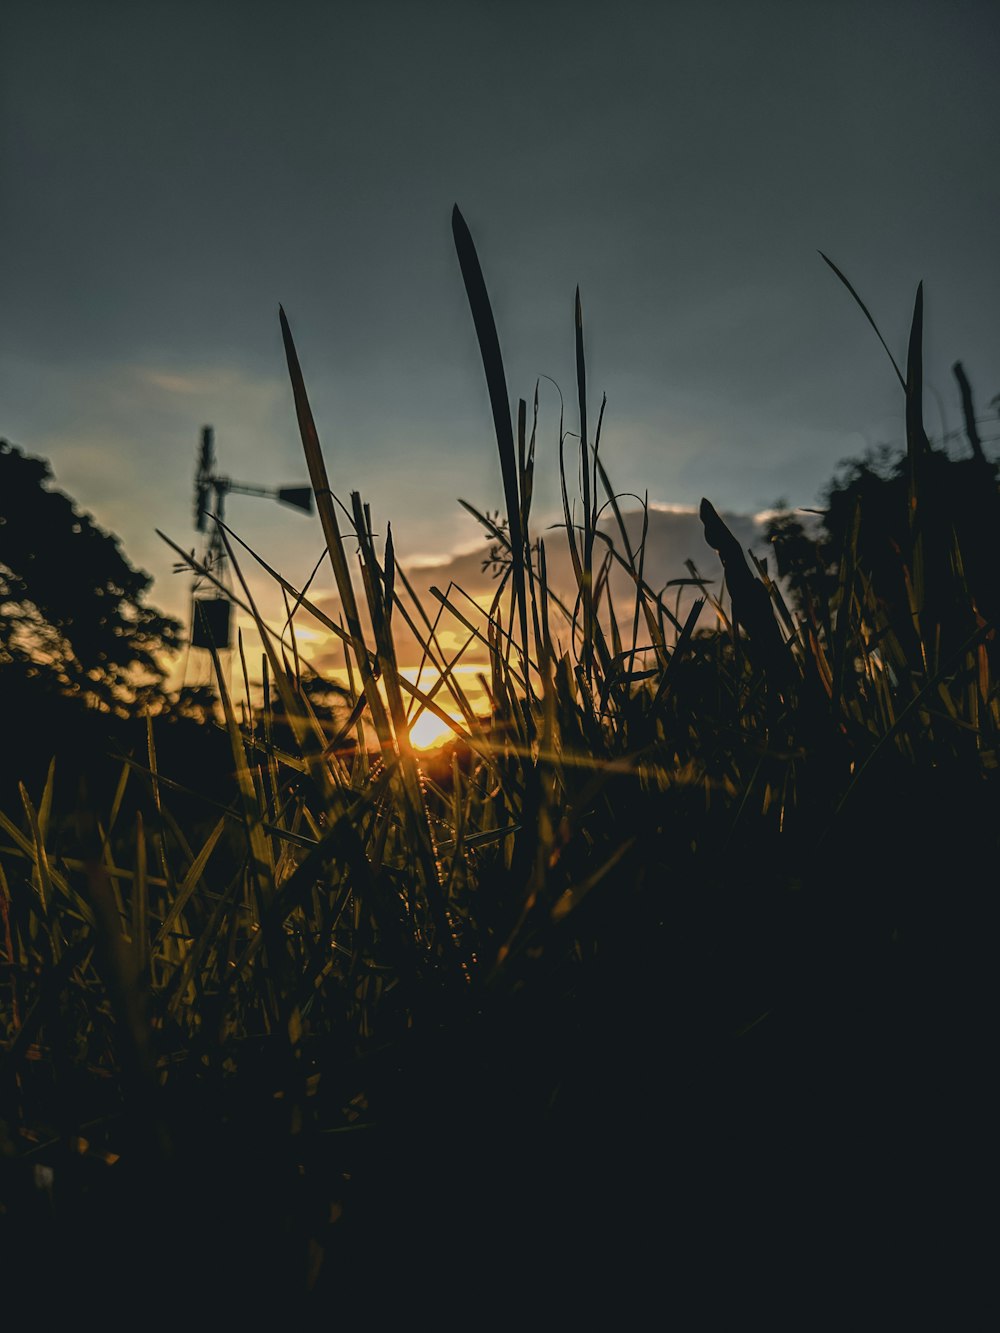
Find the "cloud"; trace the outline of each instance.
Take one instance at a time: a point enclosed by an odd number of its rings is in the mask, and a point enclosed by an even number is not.
[[[471,630],[442,605],[442,596],[477,629],[484,630],[486,615],[500,584],[495,569],[490,566],[491,543],[486,537],[473,548],[465,546],[434,562],[403,563],[404,571],[429,621],[437,621],[436,638],[446,657],[454,656],[467,642]],[[700,518],[693,509],[667,504],[650,504],[643,556],[643,578],[669,609],[683,618],[697,591],[688,585],[669,586],[671,580],[689,577],[688,559],[716,593],[722,588],[722,570],[715,551],[706,543]],[[575,578],[564,530],[543,531],[549,587],[571,610],[575,597]],[[630,638],[635,586],[618,564],[611,564],[610,588],[623,639]],[[761,554],[765,515],[727,514],[722,515],[743,548],[752,547]],[[402,667],[414,666],[423,654],[420,642],[397,610],[393,619],[397,658]],[[624,545],[614,519],[600,521],[594,559],[598,569],[612,546],[622,554]],[[310,657],[319,671],[341,674],[344,667],[340,646],[328,645]],[[633,509],[622,514],[632,551],[638,552],[643,544],[643,512]],[[488,666],[488,652],[484,643],[475,639],[460,659],[467,668]],[[565,618],[553,609],[552,627],[563,649],[569,647],[569,628]],[[322,610],[336,620],[340,612],[339,598],[332,594],[316,599]],[[422,622],[400,580],[395,584],[416,624],[423,630]],[[606,603],[602,603],[602,619],[607,620]]]

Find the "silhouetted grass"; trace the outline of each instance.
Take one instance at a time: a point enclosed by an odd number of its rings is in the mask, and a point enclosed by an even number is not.
[[[920,293],[907,358],[908,537],[895,550],[903,611],[861,559],[862,512],[849,527],[828,581],[789,605],[787,584],[743,550],[707,499],[701,517],[726,571],[721,592],[689,570],[698,595],[682,617],[645,581],[644,542],[633,548],[608,472],[589,436],[581,303],[575,303],[580,457],[577,489],[564,469],[564,423],[558,437],[565,524],[576,587],[567,599],[547,583],[546,544],[530,527],[538,397],[529,441],[524,400],[512,426],[499,340],[473,239],[456,208],[453,227],[490,391],[505,498],[505,521],[482,518],[502,570],[491,610],[477,622],[453,589],[433,592],[488,649],[489,716],[477,712],[437,634],[439,608],[421,606],[390,541],[380,557],[367,505],[333,495],[290,325],[280,318],[299,426],[344,623],[269,569],[291,603],[283,637],[261,619],[240,562],[259,559],[221,525],[244,607],[263,643],[264,703],[234,700],[216,658],[222,722],[231,752],[232,796],[195,824],[172,815],[197,778],[161,769],[151,726],[144,755],[127,759],[110,809],[57,805],[58,756],[43,787],[0,815],[4,1249],[23,1267],[22,1295],[44,1282],[53,1253],[70,1286],[95,1279],[139,1294],[193,1284],[222,1306],[256,1309],[267,1300],[356,1313],[417,1292],[430,1312],[477,1284],[483,1301],[541,1284],[564,1301],[587,1299],[586,1266],[606,1261],[614,1274],[662,1246],[678,1279],[692,1263],[726,1264],[759,1241],[764,1217],[784,1238],[866,1180],[893,1217],[912,1203],[908,1163],[928,1125],[922,1069],[950,1069],[980,984],[978,859],[995,855],[998,698],[989,645],[995,629],[971,593],[955,525],[926,492],[929,445],[921,420]],[[308,616],[342,644],[350,686],[342,719],[317,716],[294,645],[294,621]],[[437,678],[425,691],[400,673],[393,628],[404,618]],[[456,740],[436,756],[418,756],[409,729],[423,709],[450,723]],[[621,541],[598,552],[598,485],[616,518]],[[610,568],[625,572],[634,594],[616,606]],[[138,784],[145,797],[122,819],[124,795]],[[214,575],[169,543],[205,580]]]

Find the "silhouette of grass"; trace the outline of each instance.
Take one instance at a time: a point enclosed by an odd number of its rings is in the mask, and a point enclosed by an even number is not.
[[[432,589],[469,635],[450,659],[388,536],[380,559],[368,507],[355,493],[340,522],[290,325],[280,320],[302,441],[346,627],[219,527],[263,648],[264,703],[253,704],[244,657],[242,719],[214,656],[232,772],[231,801],[185,830],[170,806],[198,786],[192,775],[161,772],[150,727],[145,763],[127,758],[107,817],[84,802],[58,813],[54,761],[37,807],[22,784],[22,812],[0,812],[4,1247],[40,1282],[49,1246],[81,1281],[111,1245],[122,1283],[142,1292],[162,1284],[179,1234],[196,1277],[222,1302],[308,1301],[361,1309],[383,1272],[402,1285],[438,1272],[436,1301],[471,1280],[528,1282],[519,1256],[538,1246],[579,1256],[641,1245],[644,1177],[667,1211],[655,1225],[676,1244],[707,1196],[722,1190],[731,1221],[768,1174],[770,1194],[788,1204],[801,1157],[831,1185],[839,1154],[817,1159],[808,1137],[836,1122],[844,1156],[868,1141],[844,1119],[845,1100],[863,1083],[873,1116],[915,1141],[916,1066],[953,1037],[929,971],[955,978],[968,960],[957,939],[975,913],[971,883],[951,884],[957,864],[992,851],[1000,706],[988,643],[994,630],[971,594],[954,525],[928,498],[921,396],[919,291],[904,382],[909,468],[909,541],[895,553],[908,598],[904,625],[862,561],[857,514],[837,554],[833,590],[789,604],[781,580],[745,553],[707,499],[701,507],[707,542],[722,554],[727,588],[715,598],[695,570],[673,584],[699,590],[683,620],[645,580],[644,538],[633,548],[595,436],[589,440],[581,300],[575,299],[582,525],[576,525],[558,424],[564,523],[577,589],[565,601],[547,580],[546,547],[530,530],[538,399],[528,440],[526,402],[519,401],[515,442],[496,327],[472,237],[456,207],[452,226],[489,385],[505,499],[505,520],[480,515],[502,574],[488,610]],[[343,717],[321,718],[285,643],[305,615],[341,642],[349,680]],[[239,544],[292,599],[282,634],[263,621],[241,568]],[[476,710],[455,668],[473,641],[488,648],[489,715]],[[438,677],[426,691],[400,673],[393,633],[403,618]],[[409,730],[423,709],[452,727],[454,740],[433,757],[415,753]],[[599,482],[618,524],[620,547],[597,529]],[[146,789],[133,821],[119,818],[129,781]],[[610,567],[628,575],[629,602],[616,607]],[[233,1290],[233,1264],[254,1274],[248,1290]],[[360,596],[347,557],[358,548]],[[825,1104],[806,1112],[804,1086]],[[724,1245],[719,1221],[703,1245]]]

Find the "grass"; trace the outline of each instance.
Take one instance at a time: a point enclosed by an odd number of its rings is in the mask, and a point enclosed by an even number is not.
[[[845,1188],[876,1141],[885,1197],[908,1199],[905,1161],[924,1129],[919,1069],[938,1061],[977,1002],[978,858],[994,855],[998,709],[992,627],[966,576],[959,530],[926,489],[931,450],[921,421],[921,294],[916,302],[904,385],[909,529],[895,557],[906,606],[892,603],[863,557],[866,515],[858,512],[823,584],[790,599],[787,580],[744,552],[708,500],[701,505],[705,534],[726,570],[718,594],[690,566],[688,611],[652,590],[599,450],[604,404],[590,436],[581,299],[575,302],[579,432],[558,424],[564,524],[576,585],[569,599],[547,584],[546,541],[531,529],[538,400],[511,413],[497,332],[474,242],[457,208],[452,223],[491,400],[506,508],[502,519],[480,515],[500,569],[494,602],[478,621],[452,588],[421,605],[388,538],[380,552],[363,498],[333,495],[289,321],[280,322],[300,432],[343,614],[335,619],[220,525],[243,607],[263,643],[263,700],[233,699],[216,658],[232,796],[190,818],[196,775],[162,770],[151,723],[144,752],[124,757],[111,808],[59,807],[56,757],[44,787],[0,815],[3,1240],[30,1297],[57,1262],[74,1291],[99,1274],[137,1299],[184,1281],[226,1306],[366,1310],[388,1274],[435,1310],[466,1288],[526,1290],[533,1255],[544,1254],[547,1289],[582,1298],[581,1274],[596,1254],[630,1265],[653,1237],[670,1238],[674,1266],[747,1247],[762,1200],[808,1210],[810,1191]],[[318,715],[293,634],[305,617],[341,643],[350,692],[339,720]],[[244,571],[251,561],[277,581],[290,608],[283,635],[263,622]],[[488,648],[488,716],[475,706],[456,670],[474,642]],[[399,669],[393,630],[402,620],[418,638],[433,684],[417,686]],[[452,728],[455,741],[431,758],[412,748],[411,726],[427,710]],[[466,624],[466,648],[449,656],[439,637],[444,607]],[[619,534],[605,549],[597,519],[606,504]],[[613,598],[611,569],[628,578],[628,600]],[[572,476],[565,462],[571,437],[580,457]]]

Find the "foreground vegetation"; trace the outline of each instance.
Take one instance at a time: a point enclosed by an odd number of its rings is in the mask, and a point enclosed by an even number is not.
[[[922,426],[921,299],[918,293],[902,387],[908,449],[880,511],[859,483],[835,490],[820,542],[788,514],[773,520],[774,568],[745,554],[708,500],[700,516],[726,571],[721,591],[688,568],[684,614],[649,585],[600,453],[603,402],[594,424],[588,399],[581,306],[576,304],[579,431],[558,430],[566,531],[578,589],[567,602],[546,581],[546,543],[531,530],[538,399],[511,418],[499,345],[475,247],[456,209],[455,240],[489,384],[505,495],[504,519],[483,518],[499,568],[495,602],[467,642],[487,646],[490,716],[476,714],[437,635],[443,605],[466,616],[449,591],[422,607],[360,496],[341,506],[331,488],[290,328],[281,323],[297,416],[343,616],[336,620],[276,574],[290,609],[283,637],[264,625],[242,571],[258,558],[224,530],[242,602],[263,640],[263,703],[232,699],[216,662],[233,789],[224,799],[198,801],[198,776],[162,762],[152,724],[105,806],[61,787],[58,755],[41,790],[21,786],[21,808],[0,812],[3,1243],[29,1291],[57,1264],[72,1288],[99,1274],[136,1296],[193,1284],[229,1308],[299,1301],[345,1312],[418,1302],[433,1310],[471,1290],[484,1305],[539,1283],[561,1300],[589,1297],[599,1259],[625,1301],[649,1269],[681,1277],[833,1215],[850,1194],[863,1199],[850,1232],[938,1207],[947,1174],[927,1144],[940,1081],[962,1096],[965,1045],[984,987],[985,889],[974,868],[997,855],[996,471],[977,447],[965,472],[932,449]],[[342,717],[319,717],[293,631],[308,616],[342,643],[351,693]],[[436,686],[416,687],[399,673],[392,628],[402,620],[419,636]],[[431,760],[412,750],[408,730],[423,709],[453,723],[455,741]],[[608,547],[597,520],[607,506],[621,538]],[[612,598],[610,570],[628,575],[629,601]],[[360,551],[361,596],[350,569]]]

